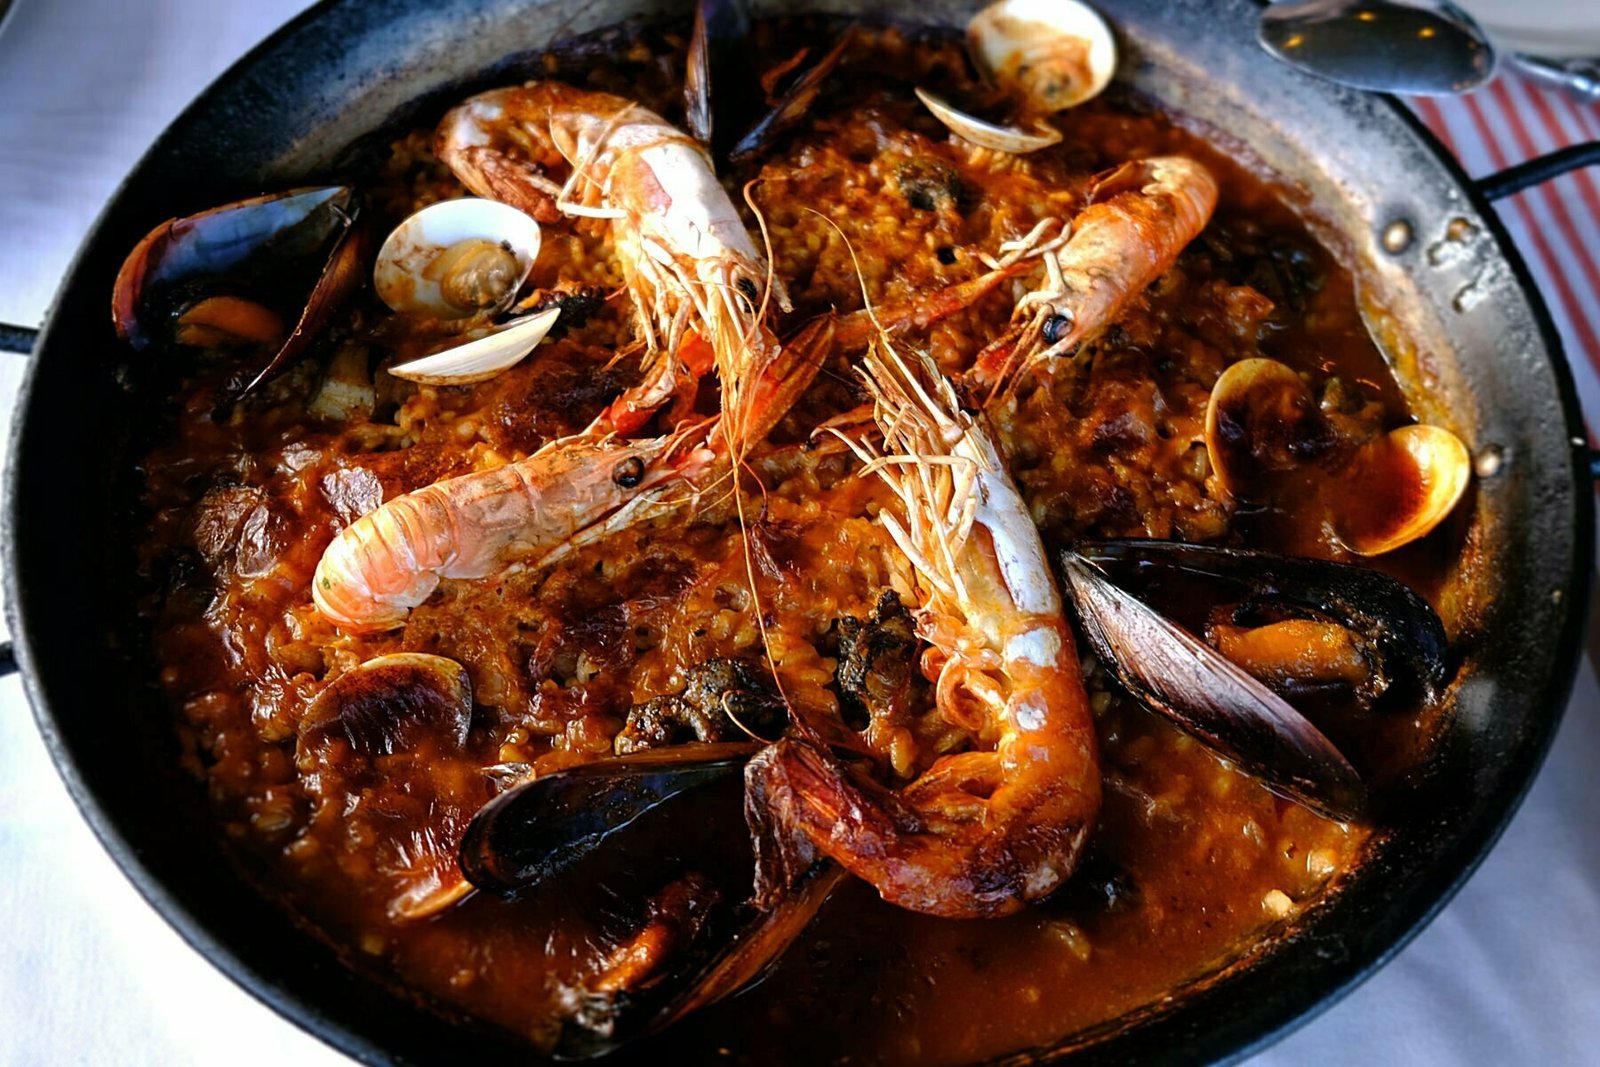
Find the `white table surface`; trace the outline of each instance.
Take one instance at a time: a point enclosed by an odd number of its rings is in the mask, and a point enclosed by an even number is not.
[[[1477,874],[1440,917],[1388,966],[1337,1006],[1251,1062],[1258,1067],[1307,1064],[1575,1064],[1600,1062],[1600,697],[1591,660],[1586,659],[1554,751],[1509,830]],[[0,1064],[338,1064],[350,1061],[286,1023],[238,989],[183,943],[133,891],[80,820],[46,755],[17,680],[7,679],[0,692]],[[305,6],[302,0],[20,0],[0,43],[0,321],[36,325],[84,231],[124,173],[180,108],[248,47]],[[10,409],[21,361],[0,358],[0,404]]]

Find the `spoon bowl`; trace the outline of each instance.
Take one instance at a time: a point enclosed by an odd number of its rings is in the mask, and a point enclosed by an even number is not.
[[[1262,13],[1258,26],[1258,41],[1271,55],[1305,72],[1359,89],[1417,95],[1449,95],[1467,92],[1487,82],[1494,74],[1497,59],[1492,45],[1471,16],[1446,1],[1423,7],[1382,0],[1304,0],[1272,4]]]

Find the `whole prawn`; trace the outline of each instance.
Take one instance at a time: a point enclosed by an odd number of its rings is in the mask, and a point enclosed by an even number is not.
[[[627,442],[583,436],[555,441],[527,458],[500,467],[440,481],[388,501],[342,530],[325,551],[313,577],[313,597],[321,613],[336,624],[356,632],[395,628],[446,578],[480,578],[496,573],[518,558],[537,559],[632,519],[656,504],[670,485],[699,476],[713,460],[702,442],[707,428],[703,422],[662,438]]]
[[[652,359],[645,381],[601,415],[597,429],[631,433],[671,396],[690,387],[697,372],[695,337],[707,344],[724,393],[722,433],[735,460],[753,443],[759,389],[752,384],[779,355],[780,347],[765,320],[768,293],[786,308],[788,299],[774,281],[701,145],[653,112],[621,97],[553,82],[534,82],[475,95],[444,116],[435,139],[438,155],[473,193],[506,201],[550,222],[561,213],[611,218],[613,244]],[[562,167],[570,172],[562,185],[547,176]]]
[[[867,353],[864,371],[884,440],[881,452],[852,443],[903,504],[903,518],[883,511],[880,520],[914,567],[924,593],[918,616],[919,634],[931,645],[922,658],[941,715],[971,731],[975,750],[942,756],[903,790],[893,790],[846,768],[819,742],[802,735],[780,741],[759,754],[746,775],[750,792],[764,798],[769,818],[873,885],[887,902],[948,918],[1006,915],[1050,893],[1073,872],[1097,817],[1101,790],[1096,737],[1071,633],[1036,529],[1003,464],[984,416],[961,412],[954,390],[925,356],[910,365],[882,341]]]
[[[1042,287],[1021,297],[1013,311],[1013,329],[984,350],[962,379],[968,394],[986,400],[1002,392],[1022,374],[1074,349],[1093,333],[1113,323],[1130,301],[1161,276],[1208,223],[1219,196],[1215,179],[1203,165],[1186,157],[1168,156],[1125,163],[1097,179],[1091,191],[1089,204],[1061,236],[1041,245],[1032,234],[1018,244],[1043,259],[1047,276]]]

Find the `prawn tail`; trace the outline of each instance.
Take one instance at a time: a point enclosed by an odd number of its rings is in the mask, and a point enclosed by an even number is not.
[[[784,768],[777,765],[779,745],[762,749],[746,766],[744,808],[755,857],[755,877],[752,898],[758,907],[769,909],[785,899],[817,862],[818,851],[800,825],[793,809],[796,799],[792,790],[785,788]]]
[[[814,848],[875,887],[886,902],[924,913],[954,918],[999,915],[1015,909],[1021,902],[992,899],[972,886],[959,849],[947,848],[908,804],[890,789],[854,774],[838,760],[811,742],[788,738],[766,749],[747,771],[747,796],[762,798],[770,823],[782,829],[767,836],[792,849],[790,834],[804,834]],[[795,863],[771,862],[771,869],[786,873]]]

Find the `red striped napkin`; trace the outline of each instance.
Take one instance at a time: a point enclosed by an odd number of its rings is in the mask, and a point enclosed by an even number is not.
[[[1500,215],[1525,258],[1561,334],[1593,440],[1600,421],[1600,167],[1579,170],[1499,202]],[[1408,102],[1427,126],[1452,150],[1470,175],[1478,178],[1567,145],[1600,139],[1600,103],[1588,103],[1507,72],[1478,92],[1455,98],[1414,98]]]

